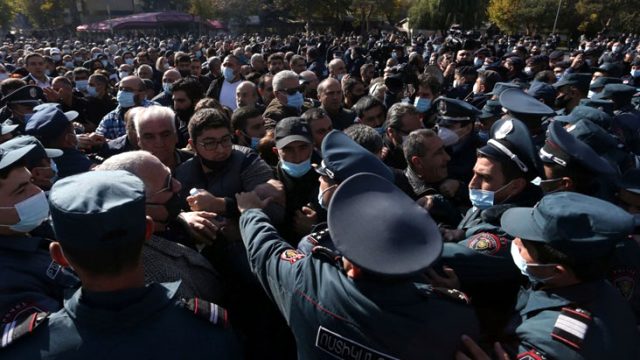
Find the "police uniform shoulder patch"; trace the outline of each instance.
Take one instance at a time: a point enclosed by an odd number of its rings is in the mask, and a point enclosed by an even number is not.
[[[33,332],[35,328],[45,322],[49,315],[49,313],[43,312],[39,312],[35,313],[31,313],[24,316],[9,323],[3,325],[2,330],[2,337],[0,341],[0,348],[4,348],[6,347],[18,339]]]
[[[525,352],[516,355],[516,360],[546,360],[547,358],[542,354],[538,351],[534,349],[532,349]]]
[[[589,326],[592,320],[591,314],[583,309],[563,307],[556,321],[551,335],[553,339],[561,342],[577,350],[581,349],[583,341],[587,332]]]
[[[292,249],[288,249],[284,251],[283,251],[280,257],[282,261],[287,261],[292,264],[305,257],[306,256],[302,253],[296,250]]]
[[[228,314],[226,309],[218,305],[203,300],[196,297],[197,298],[186,299],[182,299],[182,303],[183,307],[191,312],[195,315],[215,325],[225,327],[225,328],[229,326]]]
[[[438,109],[440,114],[442,115],[446,113],[447,112],[447,108],[446,101],[442,100],[441,99],[438,105]]]
[[[609,278],[612,283],[619,291],[625,299],[630,300],[633,296],[636,286],[636,281],[638,278],[638,274],[637,270],[629,268],[621,268],[619,269],[615,269],[609,273]]]
[[[433,292],[443,298],[449,299],[464,305],[468,305],[471,304],[470,298],[463,292],[456,289],[451,289],[439,287],[433,287]]]
[[[503,246],[507,244],[507,239],[504,238],[492,233],[485,232],[481,232],[473,235],[467,241],[467,246],[472,249],[481,253],[489,255],[495,255]]]

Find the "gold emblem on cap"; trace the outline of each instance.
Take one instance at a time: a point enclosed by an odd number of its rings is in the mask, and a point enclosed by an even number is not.
[[[500,140],[500,139],[504,139],[507,135],[513,131],[513,124],[512,120],[506,120],[497,130],[494,136],[494,138]]]

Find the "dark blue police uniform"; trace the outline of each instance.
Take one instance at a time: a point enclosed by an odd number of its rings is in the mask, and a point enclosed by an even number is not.
[[[551,279],[537,279],[525,268],[520,270],[532,279],[532,285],[521,289],[511,322],[504,332],[505,344],[511,353],[521,358],[541,359],[545,358],[562,359],[638,359],[640,355],[638,333],[631,310],[618,291],[598,273],[582,279],[577,271],[573,273],[576,280],[565,285],[552,285]],[[501,220],[502,227],[511,235],[533,243],[544,244],[564,254],[570,263],[583,268],[590,267],[592,262],[610,257],[618,241],[626,237],[633,231],[634,223],[633,216],[616,206],[602,200],[573,192],[560,192],[547,195],[534,208],[514,208],[505,212]]]
[[[286,318],[296,337],[299,357],[303,359],[348,359],[353,358],[400,359],[450,359],[460,345],[460,336],[466,333],[473,337],[477,334],[477,322],[470,308],[449,298],[466,298],[461,292],[437,290],[426,285],[415,284],[411,275],[421,271],[439,256],[441,245],[438,228],[425,211],[389,182],[376,175],[364,173],[353,176],[341,184],[334,195],[329,208],[329,227],[336,246],[343,255],[368,273],[360,278],[348,277],[334,253],[317,246],[310,257],[298,252],[281,239],[265,214],[259,209],[245,210],[240,218],[241,230],[253,271]],[[379,214],[387,206],[396,206],[396,211],[367,226],[352,226],[372,214]],[[384,233],[380,229],[393,229]],[[368,208],[362,208],[366,201]]]
[[[66,296],[63,309],[52,314],[42,313],[31,314],[3,327],[0,357],[11,359],[60,359],[115,358],[130,359],[139,358],[240,359],[241,355],[234,335],[228,327],[226,311],[219,306],[197,299],[182,300],[175,297],[180,282],[131,286],[109,291],[98,291],[83,287]],[[143,181],[126,171],[86,172],[62,179],[53,186],[50,196],[51,214],[54,230],[61,249],[75,256],[75,265],[80,269],[82,256],[99,253],[105,256],[104,260],[121,261],[122,251],[135,251],[137,242],[140,247],[146,233],[145,210],[146,199]],[[97,279],[113,279],[106,270],[93,278],[98,288],[102,285]],[[129,275],[135,277],[136,262],[133,270],[127,267],[115,276]],[[78,199],[78,193],[87,195]]]

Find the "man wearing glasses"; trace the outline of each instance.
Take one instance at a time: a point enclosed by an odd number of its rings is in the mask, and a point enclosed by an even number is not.
[[[277,122],[287,117],[292,117],[299,116],[309,108],[309,105],[304,103],[304,99],[301,88],[299,75],[292,71],[288,70],[284,70],[279,72],[274,76],[273,81],[274,98],[268,106],[263,117],[271,119]]]

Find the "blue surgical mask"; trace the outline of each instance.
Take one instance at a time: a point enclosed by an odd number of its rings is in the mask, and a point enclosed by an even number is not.
[[[495,191],[491,191],[478,189],[469,189],[469,199],[473,206],[481,210],[488,208],[494,205],[495,198],[495,194],[501,191],[508,186],[512,182],[510,182]]]
[[[481,210],[483,210],[493,206],[494,200],[495,192],[478,189],[469,189],[469,199],[473,206]]]
[[[195,52],[195,56],[198,58],[200,58],[202,56],[202,52],[198,50],[198,51]]]
[[[323,190],[318,192],[318,194],[317,201],[321,208],[327,210],[327,204],[324,204],[323,197],[324,199],[324,194],[328,191],[338,186],[336,185],[338,184],[334,184]]]
[[[95,87],[91,86],[87,86],[86,90],[88,95],[93,97],[97,96],[97,91]]]
[[[74,63],[72,62],[65,62],[64,66],[69,69],[73,69],[74,67]]]
[[[295,108],[298,110],[300,110],[303,104],[304,100],[302,95],[299,91],[292,95],[287,95],[287,106],[290,107]]]
[[[81,91],[85,91],[87,88],[88,84],[88,80],[77,80],[76,83],[76,88]]]
[[[529,267],[535,266],[536,267],[554,267],[558,264],[528,264],[521,254],[517,246],[514,241],[512,241],[510,251],[514,263],[524,276],[528,277],[530,282],[534,284],[537,283],[543,283],[548,281],[555,277],[555,275],[550,276],[545,278],[541,278],[534,275],[529,272]]]
[[[109,66],[108,65],[108,60],[101,60],[102,65],[105,67]]]
[[[418,112],[423,113],[427,112],[431,107],[431,99],[420,97],[416,97],[414,101],[414,105],[418,111]]]
[[[475,59],[474,57],[474,66],[477,67],[481,67],[484,63],[485,62],[481,59],[476,57]]]
[[[290,176],[294,178],[299,178],[305,175],[311,168],[311,160],[309,159],[305,161],[297,164],[289,162],[282,160],[280,161],[282,170]]]
[[[15,209],[17,212],[20,219],[18,223],[11,225],[0,224],[0,226],[7,227],[12,230],[17,232],[26,233],[34,229],[45,221],[49,216],[49,205],[45,194],[43,191],[39,191],[38,193],[16,204],[12,207],[0,207],[0,209]]]
[[[635,78],[639,78],[640,76],[640,70],[631,70],[631,73],[630,71],[631,76]]]
[[[120,107],[123,108],[129,108],[135,106],[135,96],[133,92],[119,90],[117,94],[117,101]]]
[[[256,137],[251,137],[251,143],[250,147],[255,150],[256,150],[259,143],[261,139],[262,138]]]
[[[167,94],[172,94],[172,84],[170,83],[163,83],[162,85],[163,91]]]
[[[61,59],[61,55],[57,54],[58,55],[53,55],[51,56],[53,61],[55,62],[59,62]]]
[[[377,127],[373,129],[377,131],[376,132],[382,136],[384,135],[385,131],[384,126],[380,126],[382,127]]]
[[[234,72],[232,68],[223,66],[222,68],[222,72],[223,76],[226,81],[231,82],[234,78]]]
[[[132,58],[127,58],[126,60],[125,58],[125,63],[129,65],[133,65],[134,63],[134,59]]]
[[[57,165],[54,161],[50,159],[50,166],[53,173],[53,175],[51,179],[50,178],[50,182],[52,185],[58,180],[59,176],[59,171]]]

